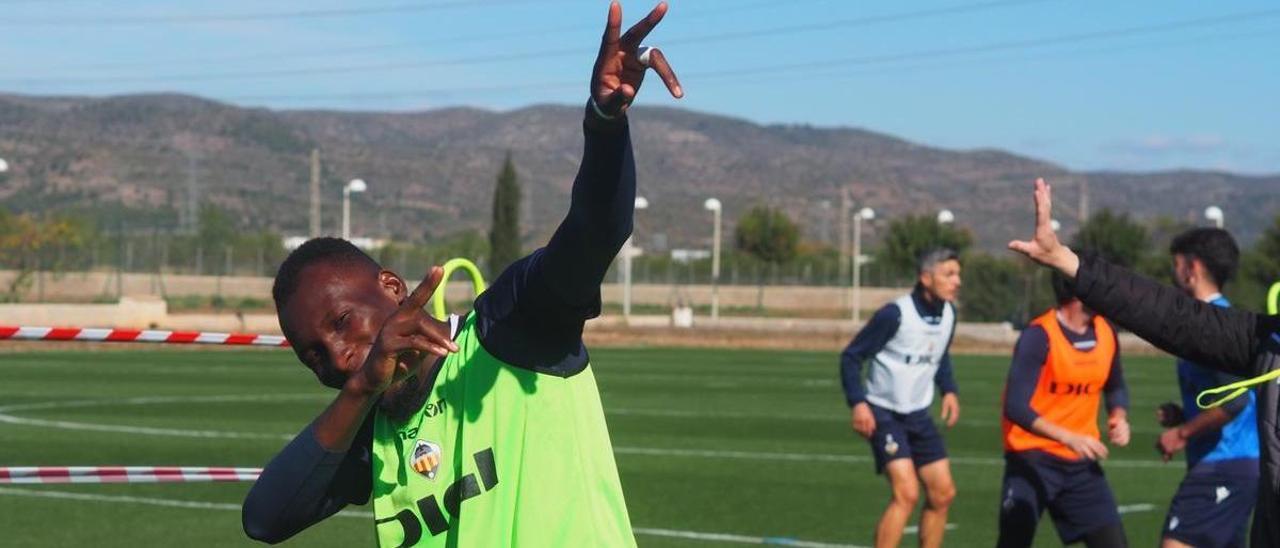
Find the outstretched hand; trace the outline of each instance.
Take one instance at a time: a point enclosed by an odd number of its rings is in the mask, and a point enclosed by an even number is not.
[[[1061,244],[1052,226],[1051,187],[1042,179],[1036,179],[1034,195],[1036,223],[1032,240],[1015,240],[1008,243],[1009,248],[1041,264],[1058,270],[1068,277],[1074,279],[1079,266],[1079,258],[1073,251]]]
[[[448,328],[427,315],[423,308],[428,302],[443,279],[443,269],[437,266],[431,269],[424,278],[392,315],[385,320],[365,361],[356,375],[362,389],[374,395],[385,391],[391,384],[416,372],[429,356],[442,357],[459,349],[450,337]]]
[[[615,0],[609,6],[607,23],[593,71],[591,83],[591,97],[602,113],[611,117],[623,114],[637,94],[648,68],[652,68],[664,82],[670,93],[677,98],[683,97],[683,91],[669,63],[662,52],[655,48],[647,48],[647,52],[641,52],[641,43],[663,18],[668,10],[667,2],[660,2],[648,15],[625,32],[621,33],[622,9],[619,1]],[[647,53],[647,59],[642,59],[642,53]]]

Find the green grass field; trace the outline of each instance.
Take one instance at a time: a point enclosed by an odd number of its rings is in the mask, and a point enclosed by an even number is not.
[[[888,491],[882,478],[874,475],[868,445],[850,431],[834,354],[720,350],[600,349],[593,356],[631,514],[641,546],[734,546],[734,542],[671,537],[671,531],[788,539],[842,545],[868,545]],[[0,465],[168,465],[260,467],[327,402],[328,393],[285,351],[154,351],[0,353]],[[0,485],[0,545],[200,546],[248,544],[240,529],[239,504],[249,484],[75,485]],[[959,490],[946,543],[952,546],[991,546],[994,542],[1002,465],[998,406],[1007,362],[1006,357],[958,357],[957,366],[963,409],[960,425],[946,433]],[[1158,431],[1151,409],[1176,395],[1170,359],[1134,358],[1127,361],[1134,430],[1131,446],[1114,450],[1105,469],[1122,508],[1131,545],[1156,545],[1164,510],[1182,474],[1182,462],[1162,465],[1152,449]],[[310,546],[372,545],[372,524],[365,507],[355,515],[338,516],[299,535],[293,543]],[[1036,539],[1039,546],[1059,545],[1047,516]]]

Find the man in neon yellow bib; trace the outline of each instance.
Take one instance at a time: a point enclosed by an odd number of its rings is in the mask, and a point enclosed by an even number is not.
[[[626,33],[620,33],[621,6],[611,3],[584,120],[585,149],[568,213],[547,246],[510,265],[476,301],[473,313],[440,321],[425,315],[423,307],[441,281],[442,269],[434,268],[412,292],[402,278],[342,239],[322,238],[309,241],[291,254],[280,268],[273,291],[283,331],[300,359],[325,385],[338,390],[336,399],[268,465],[244,502],[243,520],[247,535],[260,541],[279,542],[349,505],[373,501],[377,539],[380,546],[631,546],[635,544],[594,377],[581,338],[584,321],[600,314],[599,286],[611,261],[630,234],[636,188],[626,112],[649,67],[655,70],[675,97],[684,94],[662,53],[639,44],[667,12],[663,2]]]

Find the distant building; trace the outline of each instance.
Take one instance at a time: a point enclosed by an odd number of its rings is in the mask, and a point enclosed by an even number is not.
[[[672,249],[670,255],[672,260],[679,263],[687,263],[700,260],[706,260],[711,258],[711,251],[703,249]]]

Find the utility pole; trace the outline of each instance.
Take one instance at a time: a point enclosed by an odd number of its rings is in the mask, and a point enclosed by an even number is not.
[[[837,279],[842,281],[848,279],[849,272],[847,259],[849,246],[850,214],[852,203],[849,187],[841,187],[841,203],[839,213],[839,242],[838,275]],[[848,298],[846,292],[841,290],[842,307],[848,305]]]
[[[1080,202],[1078,211],[1079,221],[1081,225],[1087,222],[1089,214],[1089,187],[1087,179],[1082,178],[1080,184]]]
[[[196,234],[199,230],[199,188],[197,172],[197,159],[194,152],[187,152],[187,168],[188,172],[187,183],[187,202],[185,208],[186,213],[183,229],[189,234]]]
[[[320,174],[320,152],[318,148],[314,148],[311,153],[310,205],[310,237],[314,238],[321,236],[321,221]]]

